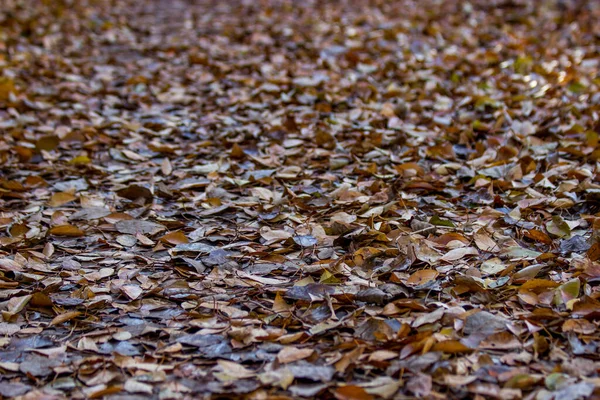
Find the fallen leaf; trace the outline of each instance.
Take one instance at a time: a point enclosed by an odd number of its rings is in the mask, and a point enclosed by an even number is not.
[[[66,224],[68,225],[63,225],[55,226],[49,229],[49,234],[56,236],[77,237],[86,235],[84,231],[75,226]]]
[[[66,312],[58,315],[54,317],[50,323],[50,326],[59,325],[74,319],[82,315],[82,313],[78,311],[69,311],[71,312]]]
[[[162,231],[166,230],[166,227],[160,224],[149,221],[143,220],[123,220],[116,222],[115,227],[117,231],[121,233],[134,235],[138,234],[147,235],[145,234],[154,235]]]
[[[334,393],[335,398],[339,400],[373,400],[374,398],[373,396],[366,392],[366,390],[361,387],[352,385],[348,385],[337,388]]]
[[[287,346],[282,349],[277,355],[277,359],[280,363],[285,364],[293,362],[304,359],[310,357],[314,353],[314,349],[301,349],[291,346]]]
[[[410,276],[406,282],[406,285],[413,286],[420,286],[426,284],[431,281],[435,279],[439,274],[436,270],[430,269],[426,269],[422,270],[418,270]]]
[[[175,245],[187,243],[189,243],[189,241],[183,232],[179,231],[175,231],[177,232],[172,232],[165,235],[160,238],[161,241],[164,242]]]
[[[49,206],[52,207],[59,207],[63,205],[73,201],[77,199],[78,198],[71,193],[65,192],[60,192],[52,195],[49,202]]]

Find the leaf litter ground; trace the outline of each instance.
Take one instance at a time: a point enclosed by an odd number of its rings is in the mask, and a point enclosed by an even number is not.
[[[413,398],[578,399],[598,395],[600,291],[599,203],[600,5],[593,1],[362,1],[334,2],[226,1],[3,1],[0,13],[0,227],[0,397],[32,399],[91,398],[123,399],[238,398],[258,399],[327,398],[346,400]]]

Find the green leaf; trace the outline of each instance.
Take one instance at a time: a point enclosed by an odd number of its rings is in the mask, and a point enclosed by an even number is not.
[[[433,216],[428,222],[432,224],[438,226],[454,227],[456,226],[452,222],[448,220],[444,220],[437,216]]]
[[[552,373],[545,378],[545,384],[548,389],[553,391],[562,386],[563,386],[564,383],[568,381],[569,377],[569,376],[563,373]]]
[[[587,87],[583,84],[579,82],[572,82],[568,87],[568,89],[569,91],[574,93],[575,94],[579,94],[583,92],[586,88]]]
[[[579,278],[575,278],[557,287],[555,293],[554,302],[556,305],[565,304],[579,296],[580,288],[581,284]]]

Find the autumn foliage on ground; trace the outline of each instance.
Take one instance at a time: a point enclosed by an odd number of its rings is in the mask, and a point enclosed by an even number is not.
[[[172,399],[217,398],[272,399],[322,398],[343,400],[449,398],[565,400],[591,397],[599,393],[600,245],[600,148],[600,3],[590,0],[357,1],[1,0],[0,8],[0,398],[47,399]]]

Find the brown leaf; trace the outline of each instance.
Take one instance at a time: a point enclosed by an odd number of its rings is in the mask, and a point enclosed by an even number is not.
[[[121,197],[134,201],[140,199],[147,203],[152,201],[153,197],[152,193],[149,189],[144,186],[134,184],[127,187],[123,189],[117,191],[117,194]]]
[[[50,151],[55,149],[60,143],[60,139],[55,135],[48,135],[40,138],[36,143],[36,148],[37,150],[41,150]]]
[[[349,352],[345,353],[339,361],[335,363],[335,368],[337,372],[343,373],[347,370],[350,365],[356,363],[364,351],[364,346],[359,346]]]
[[[587,252],[587,257],[592,261],[596,261],[600,259],[600,242],[595,242],[590,248]]]
[[[291,346],[285,346],[277,355],[277,359],[280,363],[285,364],[293,362],[307,358],[311,356],[315,350],[306,348],[302,349]]]
[[[50,326],[58,325],[76,318],[83,314],[82,313],[78,311],[72,311],[61,314],[60,314],[54,317],[50,323]]]
[[[323,129],[320,128],[316,130],[315,136],[316,144],[321,147],[325,149],[331,150],[335,148],[335,137],[330,133]]]
[[[367,393],[365,389],[361,387],[353,385],[348,385],[337,388],[334,392],[335,399],[342,400],[374,400],[374,397],[368,393]]]
[[[163,242],[175,245],[179,244],[188,243],[190,242],[183,232],[179,231],[175,231],[167,234],[161,237],[160,240]]]
[[[49,206],[52,207],[59,207],[72,201],[76,200],[77,197],[71,193],[67,192],[61,192],[53,194],[49,202]]]
[[[425,284],[435,279],[440,274],[436,270],[430,269],[426,269],[424,270],[419,270],[414,273],[410,276],[406,282],[406,285],[411,286],[420,286]]]
[[[524,235],[529,238],[537,242],[543,243],[546,244],[551,244],[552,240],[548,235],[541,231],[536,229],[530,229],[524,231]]]
[[[10,98],[10,94],[17,94],[18,92],[15,86],[14,81],[15,80],[2,76],[4,77],[0,77],[0,101],[6,101]]]
[[[489,234],[482,229],[481,229],[475,233],[474,237],[475,243],[480,250],[488,252],[498,252],[500,249],[496,242],[491,238]]]
[[[230,152],[230,156],[235,159],[239,159],[244,157],[245,154],[242,148],[236,143],[234,143],[232,147]]]
[[[440,352],[452,354],[469,352],[474,351],[460,342],[455,340],[447,340],[445,341],[438,342],[432,347],[431,351],[440,351]]]
[[[65,225],[61,225],[52,227],[49,231],[50,234],[56,236],[75,237],[84,236],[86,233],[77,227],[72,225],[67,224]]]
[[[562,326],[563,332],[574,332],[580,334],[592,335],[595,332],[597,327],[592,323],[584,319],[569,319],[564,322]]]
[[[465,257],[471,255],[480,255],[477,249],[473,247],[461,247],[451,250],[444,255],[441,259],[445,261],[455,261],[460,260]],[[493,247],[492,250],[487,251],[493,251]]]

